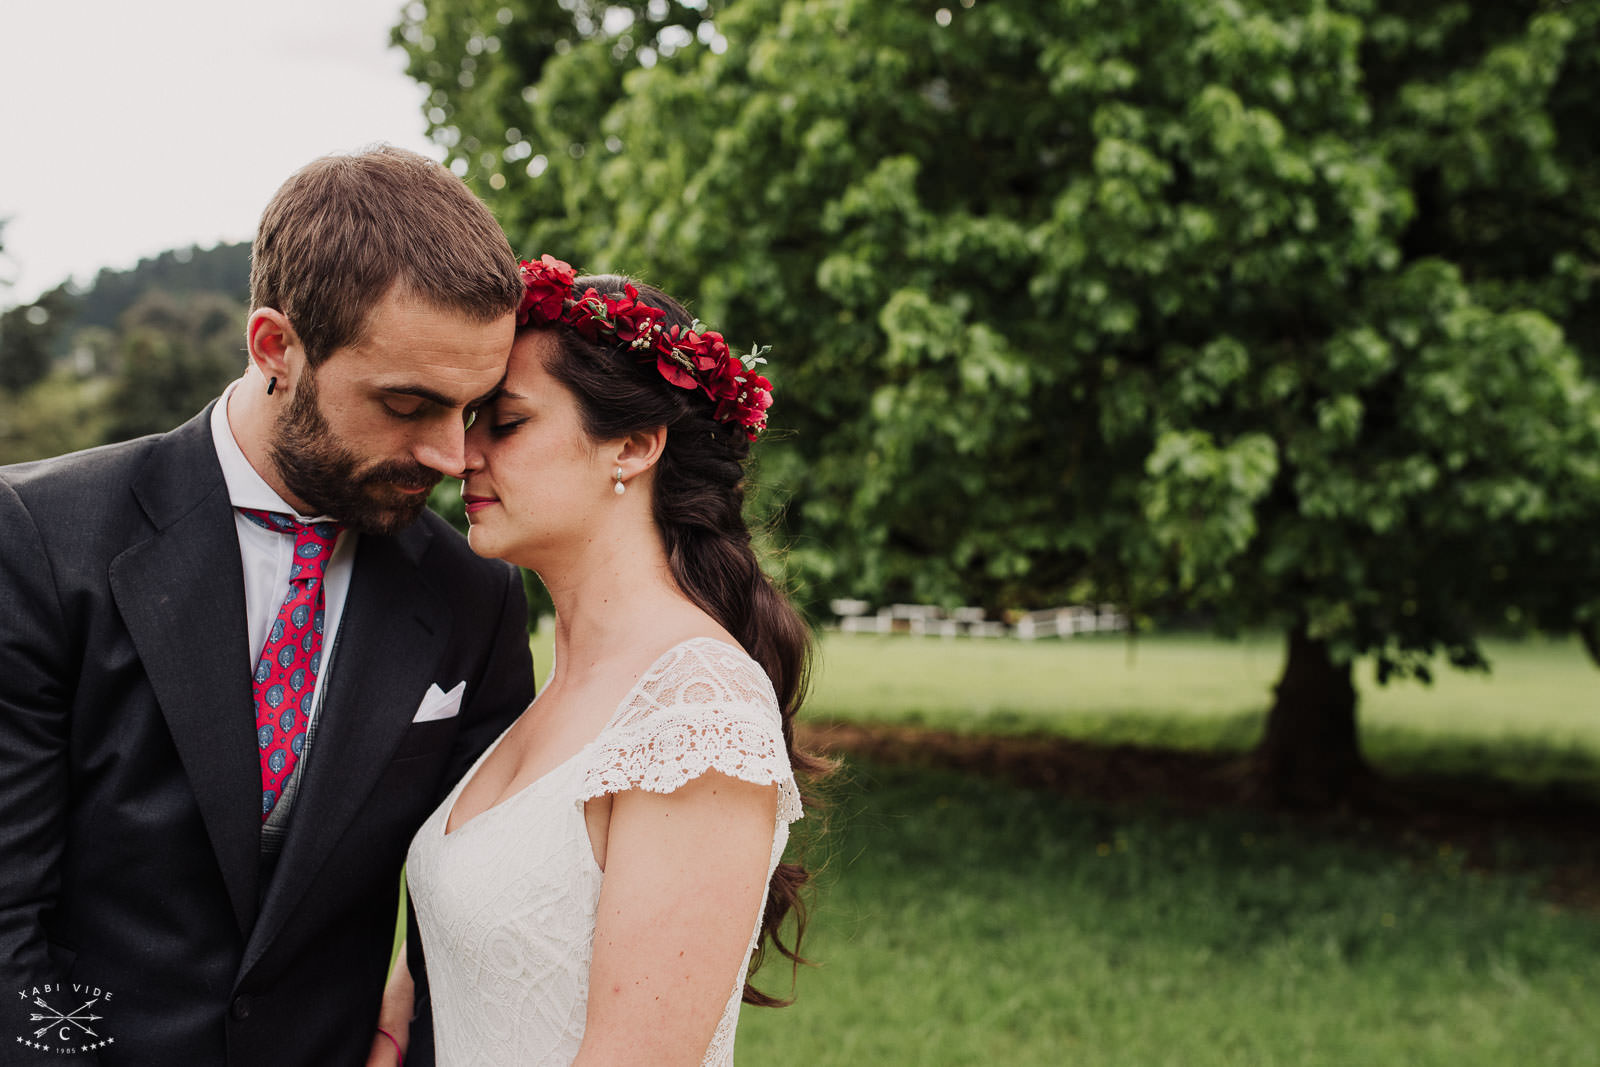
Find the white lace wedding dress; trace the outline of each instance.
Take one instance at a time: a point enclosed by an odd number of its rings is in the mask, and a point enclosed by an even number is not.
[[[668,650],[642,675],[597,737],[578,753],[511,797],[446,833],[460,783],[420,829],[408,854],[407,873],[421,931],[433,1008],[436,1055],[440,1067],[524,1067],[571,1064],[583,1037],[593,935],[603,874],[595,862],[583,814],[588,799],[637,788],[667,794],[710,769],[750,782],[780,786],[768,879],[785,849],[790,823],[801,816],[800,801],[787,757],[776,698],[765,672],[741,650],[718,640],[697,637]],[[761,926],[756,914],[744,965],[729,980],[729,996],[703,1064],[730,1065],[745,972]]]

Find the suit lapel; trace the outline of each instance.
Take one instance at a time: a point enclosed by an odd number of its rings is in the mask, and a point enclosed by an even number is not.
[[[426,583],[417,564],[431,536],[419,522],[397,537],[361,536],[348,597],[335,641],[325,700],[319,710],[316,734],[281,857],[245,956],[244,974],[282,927],[384,772],[435,672],[449,633],[450,614],[445,599]]]
[[[110,589],[146,672],[191,785],[242,933],[250,931],[257,910],[259,865],[259,769],[256,752],[241,560],[226,486],[210,438],[209,409],[169,435],[153,453],[133,490],[154,526],[154,535],[122,552],[110,565]]]

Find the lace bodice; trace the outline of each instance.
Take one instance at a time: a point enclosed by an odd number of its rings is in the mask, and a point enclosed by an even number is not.
[[[596,912],[603,875],[593,856],[584,818],[584,803],[602,795],[636,788],[667,794],[711,769],[756,784],[778,784],[779,799],[768,878],[787,844],[789,824],[801,816],[800,798],[790,769],[775,694],[763,670],[741,650],[717,640],[696,637],[667,651],[641,676],[597,737],[571,758],[510,797],[446,834],[446,825],[463,784],[458,784],[417,833],[408,856],[408,880],[420,925],[433,1006],[437,1061],[443,1067],[569,1065],[582,1042]],[[759,935],[761,915],[752,916],[752,935],[703,1064],[730,1065],[745,970]],[[471,779],[488,752],[461,780]]]

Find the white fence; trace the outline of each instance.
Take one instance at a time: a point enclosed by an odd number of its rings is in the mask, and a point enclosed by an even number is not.
[[[873,610],[867,601],[840,598],[830,603],[839,631],[847,633],[904,633],[951,638],[961,636],[984,638],[1011,636],[1025,640],[1049,637],[1071,637],[1078,634],[1127,630],[1127,617],[1113,605],[1073,606],[1011,615],[1008,620],[987,619],[981,607],[963,607],[947,610],[933,605],[895,604]]]

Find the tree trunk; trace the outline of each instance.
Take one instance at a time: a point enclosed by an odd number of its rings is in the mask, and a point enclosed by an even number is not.
[[[1280,806],[1326,810],[1339,804],[1368,773],[1360,752],[1356,719],[1357,694],[1352,679],[1352,665],[1334,663],[1325,642],[1310,639],[1302,622],[1289,632],[1287,660],[1267,722],[1266,733],[1254,755],[1254,783],[1262,798]]]

